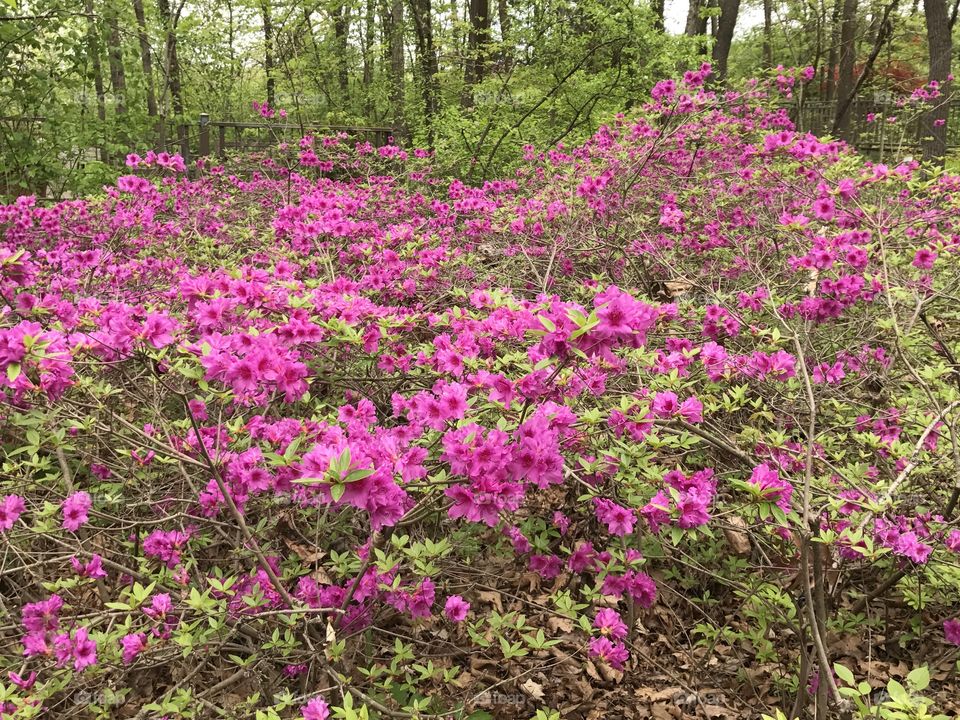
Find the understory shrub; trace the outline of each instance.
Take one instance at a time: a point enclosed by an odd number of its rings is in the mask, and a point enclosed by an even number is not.
[[[665,685],[726,682],[731,718],[780,707],[783,718],[842,708],[867,717],[929,717],[956,686],[960,468],[958,209],[960,179],[907,162],[895,167],[869,163],[841,143],[796,132],[777,101],[793,78],[722,92],[706,89],[707,66],[659,84],[636,118],[617,117],[580,147],[528,148],[516,174],[477,187],[436,176],[431,153],[317,137],[280,147],[253,172],[207,164],[190,181],[178,156],[130,156],[131,172],[96,198],[40,207],[28,196],[0,209],[0,386],[2,394],[0,703],[4,717],[471,718],[636,717],[653,666]],[[694,686],[689,715],[709,707]],[[657,659],[669,646],[684,662]]]

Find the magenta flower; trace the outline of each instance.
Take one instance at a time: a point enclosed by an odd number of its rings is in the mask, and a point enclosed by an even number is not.
[[[707,524],[710,519],[708,507],[713,497],[692,487],[689,491],[681,493],[676,505],[679,515],[677,519],[677,526],[684,529],[689,529]]]
[[[173,605],[169,594],[164,593],[153,596],[150,606],[142,608],[145,615],[156,620],[161,620],[165,618],[167,614],[173,611]]]
[[[89,518],[88,513],[92,505],[92,500],[89,494],[83,491],[73,493],[63,502],[62,509],[63,518],[62,523],[63,528],[72,532],[76,532],[80,526],[88,522]]]
[[[697,398],[692,396],[683,401],[679,409],[679,413],[682,418],[689,423],[696,424],[703,422],[703,406],[701,401]]]
[[[11,529],[25,510],[25,503],[22,497],[15,495],[7,495],[0,504],[0,532],[4,532]]]
[[[814,215],[818,220],[825,221],[829,221],[834,217],[835,211],[835,204],[833,198],[828,196],[819,198],[814,202],[813,209]]]
[[[301,709],[302,720],[327,720],[330,716],[329,705],[321,698],[317,697],[312,699],[305,705]]]
[[[35,671],[30,672],[25,678],[18,673],[12,671],[8,671],[8,678],[11,682],[22,690],[28,690],[34,685],[37,678],[37,672]]]
[[[143,632],[127,634],[119,640],[122,647],[122,660],[124,664],[130,664],[146,647],[147,641],[146,636]]]
[[[71,565],[76,573],[81,577],[94,579],[107,577],[107,573],[103,570],[101,555],[93,554],[87,563],[83,563],[75,556],[70,558]]]
[[[96,644],[89,636],[87,629],[80,627],[74,633],[72,638],[65,633],[57,636],[54,646],[55,654],[59,665],[65,664],[72,658],[75,671],[80,671],[97,663],[97,649]]]
[[[748,482],[757,488],[763,500],[774,503],[786,513],[790,512],[793,487],[789,482],[780,478],[778,471],[763,463],[755,467]]]
[[[622,669],[629,656],[627,649],[622,642],[611,642],[609,638],[604,637],[590,639],[588,646],[590,655],[605,662],[613,668],[618,670]]]
[[[636,516],[633,510],[619,505],[604,498],[594,498],[595,514],[599,521],[606,524],[608,532],[613,535],[621,537],[632,533],[636,520]]]
[[[944,635],[947,642],[957,645],[960,645],[960,619],[950,619],[943,622]]]
[[[916,251],[912,265],[915,267],[923,269],[931,269],[938,256],[936,253],[928,248],[921,248]]]
[[[600,631],[603,636],[608,636],[618,640],[625,638],[629,630],[620,615],[615,610],[608,608],[603,608],[597,611],[593,622],[593,626]]]
[[[471,607],[469,603],[464,600],[460,595],[453,595],[447,598],[444,608],[444,613],[449,620],[456,623],[462,622],[467,616]]]
[[[681,405],[676,394],[668,391],[658,393],[652,404],[652,409],[656,417],[661,418],[667,418],[672,417],[680,412]]]
[[[893,546],[893,553],[907,558],[918,564],[925,564],[933,549],[930,546],[920,541],[916,533],[911,531],[902,534],[898,537]]]

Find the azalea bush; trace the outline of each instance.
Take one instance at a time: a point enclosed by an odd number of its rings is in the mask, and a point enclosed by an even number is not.
[[[580,147],[527,148],[516,174],[476,187],[438,176],[431,153],[308,137],[250,165],[202,166],[193,181],[176,155],[130,156],[130,171],[100,197],[40,207],[28,196],[0,209],[0,314],[2,611],[0,702],[4,717],[471,718],[632,717],[645,698],[687,713],[754,713],[759,704],[788,718],[852,710],[863,716],[922,717],[950,708],[958,652],[960,413],[958,274],[960,177],[931,173],[912,161],[896,167],[871,164],[840,143],[797,133],[778,103],[783,87],[754,82],[728,93],[709,90],[709,66],[657,85],[636,118],[618,117]]]

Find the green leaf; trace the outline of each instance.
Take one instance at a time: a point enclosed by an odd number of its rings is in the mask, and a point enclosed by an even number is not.
[[[370,476],[377,471],[373,468],[363,468],[352,471],[343,481],[345,483],[349,483],[356,482]]]
[[[834,663],[834,669],[838,677],[848,685],[855,685],[855,677],[851,670],[839,663]]]
[[[914,690],[921,691],[928,687],[930,679],[930,675],[927,666],[921,666],[912,670],[907,676],[907,681]]]
[[[890,679],[887,685],[887,691],[893,701],[904,705],[909,704],[909,695],[904,687],[896,680]]]
[[[7,366],[6,370],[6,374],[8,379],[11,383],[17,379],[21,373],[21,367],[20,363],[12,363]]]

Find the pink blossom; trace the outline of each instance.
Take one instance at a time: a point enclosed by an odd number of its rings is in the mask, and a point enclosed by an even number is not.
[[[72,532],[76,532],[82,525],[88,522],[89,518],[88,513],[92,506],[92,500],[89,494],[83,491],[72,493],[62,504],[62,513],[63,517],[62,526],[66,529]]]
[[[456,623],[462,622],[467,616],[470,610],[470,604],[464,600],[460,595],[452,595],[447,598],[444,608],[444,613],[449,620]]]
[[[0,505],[0,532],[5,532],[11,529],[25,510],[25,503],[23,498],[17,495],[6,495]]]
[[[960,619],[947,619],[943,624],[945,638],[947,642],[957,645],[960,645]]]
[[[322,698],[316,697],[311,699],[308,703],[301,707],[301,712],[302,720],[327,720],[330,716],[329,706]]]
[[[628,629],[621,617],[615,610],[608,608],[599,609],[594,617],[593,626],[600,631],[602,635],[611,637],[618,640],[622,639],[627,636]]]
[[[611,642],[609,638],[603,636],[589,640],[588,646],[590,655],[605,662],[615,669],[619,670],[623,668],[624,664],[629,657],[629,654],[625,646],[622,642]]]

